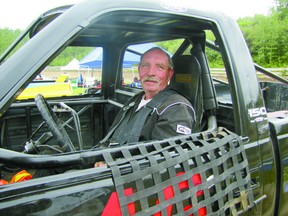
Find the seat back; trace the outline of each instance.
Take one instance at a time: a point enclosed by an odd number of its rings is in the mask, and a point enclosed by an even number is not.
[[[190,101],[192,105],[195,110],[196,118],[195,123],[193,128],[193,132],[197,132],[200,131],[203,114],[203,94],[201,72],[201,67],[198,61],[195,56],[189,55],[181,55],[173,60],[174,70],[174,74],[171,79],[170,83],[170,87],[176,90]]]

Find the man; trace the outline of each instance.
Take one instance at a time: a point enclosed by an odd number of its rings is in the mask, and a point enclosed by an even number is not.
[[[171,58],[165,51],[157,47],[155,47],[145,52],[141,57],[140,62],[138,67],[139,75],[143,90],[140,94],[136,94],[121,110],[117,116],[108,134],[101,142],[103,146],[124,145],[122,144],[148,140],[159,140],[182,134],[189,134],[192,132],[193,124],[195,120],[195,112],[189,101],[168,86],[170,80],[174,72]]]
[[[141,88],[142,88],[142,86],[139,79],[136,77],[134,77],[133,81],[130,85],[130,87]]]

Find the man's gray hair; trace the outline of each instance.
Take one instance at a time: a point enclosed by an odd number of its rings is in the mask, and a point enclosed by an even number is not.
[[[142,54],[140,60],[140,65],[141,65],[143,58],[146,54],[152,51],[157,50],[161,51],[161,52],[167,56],[170,69],[173,69],[173,63],[171,58],[170,57],[170,56],[166,51],[159,47],[153,47],[149,49]]]

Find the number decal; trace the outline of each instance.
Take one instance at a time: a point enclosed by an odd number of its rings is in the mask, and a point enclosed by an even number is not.
[[[267,112],[265,107],[260,107],[262,108],[258,108],[248,109],[248,113],[251,119],[252,124],[253,123],[256,122],[260,122],[266,120],[267,118]]]

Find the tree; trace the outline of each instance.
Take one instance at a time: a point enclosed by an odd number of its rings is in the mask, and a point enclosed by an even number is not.
[[[275,0],[276,4],[276,8],[275,9],[279,15],[279,17],[281,20],[285,20],[283,19],[287,18],[288,14],[288,0]]]
[[[253,17],[249,17],[243,18],[238,20],[239,25],[245,37],[248,44],[254,61],[259,64],[265,67],[287,67],[288,63],[288,29],[287,22],[288,14],[284,15],[284,10],[278,11],[279,6],[271,9],[271,14],[267,16],[257,15]],[[281,4],[282,4],[281,8],[287,8],[287,5],[288,0],[285,0],[287,4],[283,4],[284,0]]]
[[[13,30],[6,28],[2,29],[0,29],[0,39],[1,37],[0,44],[0,56],[9,46],[17,37],[20,33],[21,31],[19,29]]]
[[[56,58],[53,61],[50,65],[53,66],[63,66],[70,62],[73,58],[75,58],[79,60],[83,58],[90,52],[94,49],[93,48],[85,47],[69,47],[66,49]],[[20,29],[13,30],[11,29],[6,28],[4,29],[0,29],[0,39],[1,37],[0,44],[0,56],[9,46],[18,36],[21,32]],[[23,45],[27,40],[29,40],[28,36],[24,39],[16,49]]]

